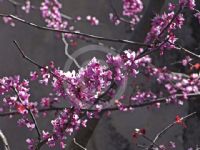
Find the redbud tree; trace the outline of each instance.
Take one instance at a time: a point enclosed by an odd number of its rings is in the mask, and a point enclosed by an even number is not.
[[[79,15],[73,18],[63,13],[63,2],[58,0],[43,0],[36,4],[29,0],[20,1],[14,0],[0,0],[2,6],[8,3],[15,9],[14,13],[0,12],[0,16],[4,25],[15,27],[20,23],[35,29],[48,32],[53,32],[58,40],[62,41],[65,45],[65,53],[78,69],[67,71],[58,66],[52,61],[45,65],[40,64],[25,53],[20,43],[17,39],[13,39],[13,44],[24,60],[31,64],[33,68],[28,78],[19,75],[0,77],[1,110],[0,116],[14,117],[19,116],[17,123],[20,127],[28,128],[32,132],[36,133],[36,137],[26,137],[27,149],[34,150],[40,150],[45,145],[49,146],[49,150],[59,144],[60,149],[65,149],[69,144],[67,140],[76,131],[78,135],[80,129],[87,127],[91,119],[100,118],[104,115],[108,115],[114,111],[119,111],[123,112],[132,111],[139,107],[152,107],[158,110],[162,104],[183,105],[192,96],[198,96],[200,93],[200,82],[199,65],[200,56],[192,51],[183,47],[179,41],[181,40],[177,33],[180,31],[186,22],[186,16],[184,12],[189,10],[191,17],[194,17],[200,21],[200,12],[196,7],[197,0],[180,0],[177,2],[169,1],[166,8],[161,12],[156,10],[150,18],[150,26],[148,31],[140,30],[141,34],[140,40],[131,40],[116,38],[110,38],[82,32],[74,25],[84,23],[93,28],[100,25],[101,21],[98,17],[90,15],[85,16]],[[133,33],[147,22],[143,22],[145,6],[143,0],[121,0],[121,11],[115,8],[115,0],[107,0],[111,11],[105,17],[113,24],[113,28],[117,29],[119,25],[124,24],[128,25],[128,32]],[[80,42],[95,43],[100,45],[104,42],[107,42],[103,45],[116,52],[107,54],[103,64],[95,57],[90,60],[85,66],[81,66],[75,58],[68,53],[68,48],[77,46]],[[132,131],[132,138],[136,140],[141,137],[149,141],[149,145],[138,145],[141,149],[155,150],[163,150],[176,149],[176,143],[170,141],[168,145],[157,144],[157,140],[172,127],[176,125],[186,126],[183,121],[198,114],[198,112],[193,112],[185,116],[174,115],[174,120],[168,126],[158,133],[154,139],[151,139],[146,136],[146,129],[141,127]],[[174,70],[170,65],[157,65],[154,60],[154,55],[164,58],[169,51],[172,52],[179,52],[184,56],[179,59],[177,63],[183,68],[190,69],[187,73]],[[31,90],[35,90],[31,86],[31,82],[35,82],[51,89],[48,95],[36,101],[32,99]],[[123,86],[126,81],[132,82],[135,90],[128,97],[125,93],[117,96],[117,89]],[[160,91],[155,91],[150,88],[142,88],[137,81],[144,76],[148,82],[153,81]],[[51,130],[40,127],[38,121],[39,117],[44,117],[54,111],[54,118],[45,124],[51,127]],[[39,12],[44,23],[43,25],[25,19],[32,12]],[[72,142],[77,149],[86,149],[86,145],[76,140],[76,135]],[[4,149],[10,149],[6,138],[2,133],[1,137],[3,142]],[[126,45],[122,48],[109,46],[114,43]],[[24,12],[19,14],[20,11]]]

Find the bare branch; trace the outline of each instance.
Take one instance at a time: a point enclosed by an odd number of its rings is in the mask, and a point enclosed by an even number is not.
[[[87,149],[77,142],[75,138],[73,138],[73,142],[79,147],[84,150],[88,150]]]
[[[160,137],[161,139],[162,134],[163,135],[171,128],[178,123],[176,122],[178,121],[174,121],[174,122],[170,124],[159,132],[156,136],[153,141],[153,143],[157,143],[156,142]],[[192,117],[198,113],[196,112],[192,112],[194,113],[191,113],[188,115],[181,118],[180,121],[182,121]],[[148,149],[149,150],[151,150],[153,148],[153,144],[151,144]]]
[[[30,22],[27,21],[14,15],[8,14],[0,14],[0,17],[9,17],[20,22],[36,28],[40,30],[50,31],[60,33],[65,33],[69,34],[76,35],[88,38],[96,39],[97,40],[113,42],[118,43],[123,43],[127,44],[136,45],[143,47],[150,47],[150,45],[144,43],[132,41],[121,39],[108,38],[95,35],[84,33],[82,33],[78,31],[61,30],[50,28],[43,26],[38,25],[34,23]]]
[[[3,150],[10,150],[10,147],[9,146],[6,138],[2,131],[0,129],[0,149]]]
[[[192,57],[199,59],[200,59],[200,55],[198,55],[194,53],[183,47],[179,46],[175,48],[178,50],[183,51],[184,51],[184,52]]]
[[[74,62],[76,66],[80,69],[81,67],[77,61],[76,60],[76,59],[71,56],[68,51],[69,44],[67,42],[65,38],[65,34],[62,33],[62,40],[65,46],[65,53],[67,57],[68,55],[69,59],[70,59]]]
[[[33,64],[39,68],[39,69],[43,69],[41,68],[45,69],[46,69],[46,68],[42,66],[35,61],[31,59],[27,56],[26,56],[24,52],[19,45],[19,44],[15,39],[13,42],[16,46],[24,59],[25,59],[29,62]]]

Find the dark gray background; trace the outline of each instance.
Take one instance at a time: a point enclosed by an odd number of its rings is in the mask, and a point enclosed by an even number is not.
[[[35,70],[36,68],[21,58],[16,48],[11,41],[18,40],[25,53],[33,59],[38,61],[41,64],[48,64],[52,59],[57,66],[61,66],[63,69],[67,58],[64,53],[64,45],[60,39],[56,38],[55,34],[51,32],[40,31],[29,26],[17,23],[15,29],[9,26],[0,21],[0,76],[10,76],[18,74],[25,78],[27,78],[31,70]],[[131,137],[131,133],[135,128],[146,127],[148,136],[153,138],[157,132],[158,132],[169,123],[173,120],[175,115],[178,114],[183,115],[188,113],[188,106],[186,103],[183,107],[177,106],[165,106],[160,109],[147,110],[146,108],[137,109],[131,113],[114,112],[109,118],[103,118],[98,125],[89,143],[88,148],[94,150],[124,150],[137,149]],[[100,27],[92,27],[84,22],[77,23],[76,27],[83,32],[113,38],[129,39],[131,32],[127,32],[127,26],[123,24],[115,28],[109,21],[108,14],[110,10],[107,0],[67,0],[63,2],[63,13],[73,17],[80,15],[84,17],[88,15],[97,16],[100,21]],[[22,128],[16,126],[17,116],[11,119],[7,118],[0,118],[0,129],[4,132],[8,139],[8,141],[12,150],[23,150],[27,149],[25,142],[26,137],[36,136],[34,131],[30,132],[26,129]],[[177,149],[182,150],[185,142],[185,149],[190,146],[194,146],[194,144],[198,144],[199,140],[189,140],[194,142],[188,142],[187,135],[192,133],[186,130],[184,136],[183,140],[183,129],[184,128],[177,126],[165,135],[159,142],[164,144],[169,142],[171,140],[177,142]],[[179,33],[187,42],[185,45],[191,47],[195,40],[191,33],[194,27],[190,25],[191,20],[190,18],[188,25],[184,27],[183,32]],[[41,97],[47,95],[48,89],[44,87],[33,84],[33,88],[31,90],[32,95],[31,98],[36,101]],[[27,20],[43,25],[45,24],[41,20],[40,13],[34,11],[28,16],[22,16]],[[0,13],[13,13],[13,7],[5,2],[0,4]],[[45,122],[49,119],[39,119],[39,125],[45,128],[49,123]],[[91,44],[82,42],[77,48],[70,48],[71,53],[79,48]],[[116,49],[121,49],[122,45],[120,44],[106,43],[109,45],[114,45]],[[121,1],[115,1],[116,8],[120,11]],[[139,142],[143,142],[148,143],[148,142],[141,139]],[[191,136],[190,139],[195,139],[195,136]],[[90,55],[95,55],[95,53]]]

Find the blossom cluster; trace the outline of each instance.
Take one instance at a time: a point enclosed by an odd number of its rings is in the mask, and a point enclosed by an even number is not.
[[[170,3],[169,7],[169,11],[168,13],[164,13],[161,15],[157,15],[152,21],[152,25],[151,29],[146,38],[146,42],[148,43],[152,43],[156,40],[160,42],[160,41],[164,41],[159,45],[161,50],[174,48],[174,43],[176,42],[177,38],[174,32],[175,31],[178,29],[182,28],[183,24],[185,20],[183,14],[181,13],[178,14],[174,11],[176,7],[175,6],[175,4]],[[172,7],[173,5],[174,7]],[[167,31],[167,35],[166,33]]]
[[[169,71],[166,67],[154,67],[150,55],[142,55],[146,54],[146,50],[142,48],[138,50],[134,51],[130,49],[126,50],[119,54],[115,55],[108,54],[106,58],[107,65],[103,65],[94,57],[86,66],[81,68],[77,71],[72,71],[64,72],[61,68],[56,68],[52,61],[49,66],[43,67],[39,66],[40,70],[31,72],[29,80],[21,80],[20,76],[8,77],[4,77],[0,79],[0,94],[3,98],[3,112],[9,111],[14,111],[21,116],[17,123],[21,126],[25,126],[31,130],[36,129],[38,131],[35,117],[39,117],[39,111],[43,112],[43,116],[46,116],[47,110],[55,109],[57,112],[54,119],[51,119],[52,131],[42,130],[41,136],[38,140],[29,138],[25,141],[29,144],[29,149],[33,150],[41,140],[45,141],[50,147],[54,147],[58,141],[62,149],[65,149],[67,137],[82,127],[86,127],[86,122],[90,119],[98,116],[104,108],[109,109],[109,99],[106,103],[101,95],[108,94],[113,99],[115,90],[109,89],[114,82],[117,86],[121,86],[124,80],[130,77],[136,80],[140,73],[144,73],[153,80],[157,80],[157,85],[163,87],[159,93],[155,93],[150,90],[146,91],[142,90],[136,88],[136,93],[130,97],[130,106],[123,103],[125,95],[119,99],[115,100],[114,109],[125,111],[133,110],[133,104],[139,105],[148,102],[155,101],[165,96],[167,102],[182,104],[191,95],[200,93],[200,82],[198,73],[193,73],[188,75]],[[195,0],[179,0],[179,4],[169,3],[167,12],[156,16],[152,21],[152,27],[146,38],[145,43],[151,46],[147,50],[151,50],[155,47],[162,51],[173,48],[177,39],[175,32],[183,26],[185,19],[182,10],[186,8],[195,12],[194,16],[200,20],[200,15],[199,11],[195,9]],[[62,4],[59,0],[42,0],[40,10],[45,21],[48,27],[58,30],[74,30],[74,27],[69,25],[68,21],[65,20],[61,12]],[[123,16],[133,19],[130,23],[135,24],[139,22],[141,13],[144,7],[142,0],[122,0],[123,4]],[[31,102],[29,81],[36,81],[45,86],[51,86],[53,91],[49,96],[41,98],[39,102]],[[88,15],[85,20],[93,26],[99,25],[99,21],[95,16]],[[26,0],[21,9],[28,13],[32,7],[30,1]],[[110,18],[116,25],[120,23],[120,18],[114,14],[110,14]],[[190,57],[188,55],[181,61],[184,66],[192,62]],[[4,21],[12,26],[16,25],[10,17],[3,17]],[[145,135],[146,130],[140,129],[135,132],[133,136]],[[62,100],[68,104],[63,107],[56,110]],[[79,15],[74,22],[82,20]],[[160,145],[160,149],[164,149],[165,145]],[[173,142],[170,142],[171,146],[175,147]]]
[[[107,63],[113,67],[114,80],[118,82],[122,82],[125,77],[125,76],[130,75],[134,77],[139,73],[139,69],[138,68],[142,66],[144,67],[151,62],[151,61],[150,57],[146,56],[139,59],[137,59],[137,56],[139,56],[139,54],[143,52],[143,49],[139,49],[141,50],[137,53],[133,51],[129,50],[124,51],[121,55],[111,56],[113,55],[108,55],[107,58]]]
[[[38,81],[46,86],[52,80],[51,85],[53,89],[57,96],[68,97],[73,106],[77,108],[84,108],[93,104],[98,97],[108,88],[112,81],[119,83],[126,77],[124,76],[130,75],[134,77],[139,73],[139,67],[144,67],[152,61],[148,56],[137,59],[136,58],[142,51],[136,53],[128,50],[120,55],[113,56],[111,55],[107,55],[107,60],[108,66],[101,65],[99,61],[95,57],[88,63],[86,67],[80,69],[77,73],[74,71],[63,72],[63,70],[55,68],[54,64],[52,62],[50,67],[45,67],[48,69],[41,69],[41,78],[43,78]],[[31,72],[31,79],[34,80],[38,79],[39,76],[37,72]],[[51,74],[49,71],[50,68]]]
[[[54,88],[58,95],[66,95],[69,97],[70,101],[75,107],[82,108],[87,107],[87,105],[89,105],[93,104],[100,94],[102,94],[105,90],[110,84],[112,79],[112,73],[106,66],[102,66],[99,61],[96,60],[96,58],[93,58],[85,68],[80,69],[78,73],[74,71],[70,72],[64,72],[61,70],[56,70],[55,72],[60,78],[64,79],[65,83],[63,83],[63,86],[66,82],[66,86],[65,93],[62,93],[61,86],[62,86],[60,81],[59,78],[55,77],[53,78],[53,82],[52,84]]]
[[[187,77],[180,74],[169,72],[164,68],[159,69],[151,66],[151,60],[149,56],[147,56],[137,59],[137,57],[143,52],[142,48],[138,53],[127,50],[120,55],[113,56],[108,54],[107,58],[108,66],[104,66],[95,58],[90,61],[86,67],[80,69],[79,72],[72,71],[64,72],[60,69],[55,67],[52,61],[48,67],[41,68],[40,73],[36,72],[30,72],[30,80],[38,80],[40,84],[47,85],[51,85],[57,97],[63,97],[69,99],[71,107],[67,107],[62,111],[59,114],[56,118],[51,121],[53,128],[51,132],[44,130],[42,136],[43,140],[47,140],[47,144],[52,148],[58,141],[62,148],[66,148],[65,139],[75,131],[77,131],[81,126],[85,127],[88,119],[98,116],[98,112],[101,112],[101,109],[106,108],[106,103],[104,103],[98,99],[106,90],[111,84],[112,80],[120,85],[120,81],[129,75],[136,78],[140,71],[144,67],[149,75],[157,79],[158,83],[164,86],[169,95],[167,99],[168,102],[173,102],[181,104],[183,103],[183,99],[186,100],[190,94],[198,93],[200,88],[199,74],[193,74]],[[14,91],[14,96],[9,96],[4,98],[4,103],[12,110],[16,110],[23,116],[18,121],[19,126],[25,126],[31,130],[36,128],[34,121],[29,119],[27,115],[31,112],[38,117],[38,105],[34,102],[30,102],[29,86],[29,82],[25,80],[21,82],[19,76],[14,77],[5,77],[0,80],[1,85],[0,90],[1,95]],[[153,101],[160,97],[152,92],[138,91],[135,95],[131,97],[133,104],[140,104],[147,101]],[[41,108],[49,108],[54,107],[55,102],[60,102],[56,99],[52,99],[47,97],[41,98]],[[122,99],[114,101],[119,110],[124,111],[132,110],[131,106],[129,107],[122,103]],[[34,149],[37,143],[34,139],[27,139],[30,149]],[[87,112],[87,109],[94,109],[94,112]],[[177,94],[181,94],[181,98]]]
[[[29,13],[31,8],[31,4],[30,0],[26,0],[24,5],[22,6],[22,10],[23,10],[28,14]]]
[[[48,141],[47,143],[50,147],[54,147],[59,140],[60,145],[62,149],[65,149],[66,145],[65,143],[68,136],[72,134],[75,130],[76,131],[80,129],[80,127],[86,127],[87,119],[82,119],[79,110],[76,111],[75,109],[71,108],[72,109],[67,109],[63,110],[57,118],[51,121],[51,123],[53,127],[53,133],[51,134],[47,131],[43,131],[42,135],[43,139]]]
[[[62,8],[62,4],[57,0],[44,0],[41,4],[40,10],[41,10],[43,18],[45,19],[45,23],[46,22],[48,27],[51,27],[55,29],[64,29],[68,26],[68,22],[67,21],[63,21],[60,10]]]
[[[30,81],[37,80],[41,84],[46,86],[50,84],[53,88],[54,92],[57,97],[61,97],[68,98],[70,103],[71,109],[67,108],[60,112],[58,117],[51,121],[54,130],[50,133],[44,131],[43,139],[48,140],[47,144],[51,147],[56,145],[54,144],[59,141],[62,143],[62,147],[65,147],[63,143],[67,136],[71,134],[82,126],[86,126],[87,118],[94,118],[101,109],[106,105],[98,99],[106,90],[110,86],[112,81],[118,82],[121,75],[119,75],[119,69],[125,71],[126,68],[129,73],[128,74],[135,76],[138,74],[138,70],[139,66],[144,66],[150,62],[150,58],[146,57],[136,60],[136,52],[126,51],[121,55],[111,57],[111,55],[108,56],[108,63],[110,63],[110,67],[101,65],[99,61],[95,58],[90,61],[87,66],[81,69],[77,73],[74,71],[69,72],[64,72],[58,68],[57,69],[52,61],[48,67],[41,68],[40,72],[30,72]],[[38,103],[30,101],[29,86],[29,80],[24,80],[20,83],[20,76],[15,77],[5,77],[0,80],[1,85],[0,90],[0,94],[4,95],[5,97],[3,101],[6,104],[4,105],[9,107],[9,110],[15,110],[23,116],[17,121],[20,126],[25,126],[31,130],[37,128],[34,120],[29,119],[30,111],[33,115],[38,116],[39,108]],[[45,97],[41,99],[41,103],[40,108],[50,108],[54,106],[54,104],[60,102],[56,99]],[[32,142],[35,141],[30,139],[26,141],[28,141],[30,149],[35,147],[36,142]],[[85,109],[89,109],[91,108],[97,111],[91,112],[87,112],[81,110]],[[5,96],[6,93],[12,93],[12,91],[14,96]],[[83,113],[87,116],[82,118]],[[119,109],[123,111],[123,109]]]
[[[20,78],[19,76],[15,76],[13,77],[5,77],[1,79],[0,80],[0,95],[5,95],[4,99],[3,98],[4,107],[9,110],[15,110],[23,116],[19,121],[18,120],[19,125],[23,125],[27,126],[27,128],[31,129],[35,128],[33,121],[27,118],[29,113],[37,114],[38,113],[37,106],[37,102],[32,102],[28,99],[30,99],[29,89],[29,82],[28,80],[24,80],[20,82]],[[14,96],[10,96],[7,94],[12,93],[13,93]],[[8,96],[5,96],[6,94]]]
[[[199,24],[200,22],[200,12],[198,12],[193,15],[199,20]]]
[[[47,143],[50,147],[55,145],[55,141],[60,141],[61,147],[64,147],[64,140],[75,131],[79,129],[82,126],[86,127],[87,118],[81,116],[85,113],[80,111],[83,109],[87,109],[94,108],[97,112],[101,112],[101,109],[107,106],[100,101],[101,100],[97,101],[101,95],[110,85],[112,80],[118,82],[120,75],[118,69],[126,68],[131,73],[129,74],[135,76],[138,72],[139,65],[144,66],[150,62],[150,58],[146,57],[136,60],[136,52],[126,51],[121,55],[115,56],[114,55],[112,59],[110,54],[108,57],[108,61],[110,64],[110,69],[107,67],[100,64],[99,61],[94,58],[89,62],[87,66],[79,70],[78,74],[74,71],[69,72],[64,72],[61,70],[51,67],[55,75],[52,80],[52,85],[54,90],[57,94],[57,96],[65,96],[69,97],[70,102],[73,107],[69,109],[65,109],[65,110],[61,112],[59,116],[51,122],[53,126],[53,133],[51,134],[48,132],[44,132],[44,139],[48,139]],[[116,104],[122,112],[127,110],[121,102],[116,101],[115,105]],[[96,111],[92,112],[86,112],[88,119],[92,118],[96,116]],[[42,73],[43,79],[41,80],[48,80],[50,77],[44,76],[44,72]],[[114,63],[113,60],[117,60]],[[47,79],[44,78],[47,77]]]
[[[120,15],[119,14],[118,15],[116,10],[113,10],[113,13],[109,13],[109,17],[111,21],[112,22],[116,25],[119,25],[120,24],[122,20],[129,23],[131,25],[131,29],[133,30],[135,25],[140,21],[142,10],[143,12],[144,5],[143,7],[143,2],[140,0],[122,0],[123,4],[122,8],[123,6],[122,15],[125,17],[127,17],[131,20],[130,21],[125,19],[126,18],[121,19]],[[114,7],[113,5],[112,7]]]
[[[164,13],[160,15],[156,15],[152,21],[152,25],[151,29],[146,38],[146,43],[152,43],[154,44],[158,42],[160,43],[158,47],[162,50],[175,48],[174,47],[176,42],[178,38],[176,37],[175,32],[177,29],[181,29],[183,26],[185,19],[185,18],[182,12],[186,8],[197,11],[198,12],[193,15],[199,19],[199,12],[195,8],[196,5],[195,0],[179,0],[179,2],[180,3],[176,4],[169,2],[168,7],[168,13]]]
[[[158,96],[154,93],[150,91],[146,92],[142,91],[143,92],[138,91],[135,95],[131,97],[131,99],[135,105],[136,104],[138,103],[138,104],[142,103],[146,101],[151,101],[156,100]]]
[[[8,24],[13,27],[15,27],[15,23],[13,19],[9,17],[3,17],[3,19],[4,23]]]
[[[148,73],[150,75],[154,77],[155,77],[159,84],[164,85],[165,90],[167,91],[168,95],[167,101],[170,102],[177,103],[182,105],[184,101],[188,99],[191,94],[198,93],[200,92],[200,87],[199,74],[195,73],[192,74],[188,76],[180,73],[167,72],[166,67],[163,68],[147,67]]]
[[[88,15],[86,18],[86,19],[92,26],[96,26],[99,25],[99,21],[96,17]]]
[[[114,15],[116,14],[110,13],[109,14],[109,18],[112,23],[114,23],[115,26],[116,24],[116,26],[120,24],[121,21],[120,20],[118,17],[119,16]]]
[[[131,23],[134,24],[138,23],[140,19],[139,15],[143,10],[143,2],[140,0],[123,0],[123,15],[126,16],[131,17]]]
[[[196,5],[195,0],[179,0],[179,6],[182,7],[187,7],[192,10],[194,10],[194,8]]]

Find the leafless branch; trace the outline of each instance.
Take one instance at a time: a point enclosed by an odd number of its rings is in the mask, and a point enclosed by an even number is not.
[[[62,33],[62,40],[65,46],[65,52],[66,56],[74,62],[76,66],[80,69],[81,67],[75,58],[74,58],[69,54],[68,49],[69,45],[66,40],[65,38],[65,34]]]
[[[155,137],[152,143],[156,143],[156,142],[160,137],[161,139],[162,134],[163,135],[171,128],[178,123],[176,122],[178,121],[174,121],[174,122],[170,124],[160,131]],[[182,121],[192,117],[198,113],[196,112],[192,112],[194,113],[191,113],[181,118],[180,121]],[[153,144],[151,144],[148,149],[149,150],[151,150],[153,148]]]
[[[40,30],[49,31],[60,33],[64,33],[80,36],[93,39],[104,41],[106,41],[118,43],[123,43],[127,44],[136,45],[143,47],[150,47],[150,45],[144,43],[133,41],[126,40],[122,39],[108,38],[95,35],[84,33],[82,33],[78,31],[61,30],[51,28],[43,26],[38,25],[34,23],[30,22],[27,21],[14,15],[8,14],[0,14],[0,17],[9,17],[20,22],[36,28]]]
[[[46,68],[35,61],[29,58],[24,52],[21,48],[19,44],[15,39],[13,42],[16,46],[24,59],[25,59],[29,62],[36,66],[40,69],[46,69]]]
[[[181,46],[177,46],[176,49],[184,52],[190,56],[195,58],[200,59],[200,55],[198,55],[185,48]]]
[[[75,138],[73,138],[73,142],[79,147],[84,150],[88,150],[87,149],[77,142]]]
[[[0,149],[3,150],[10,150],[10,148],[6,138],[2,131],[0,129]]]

